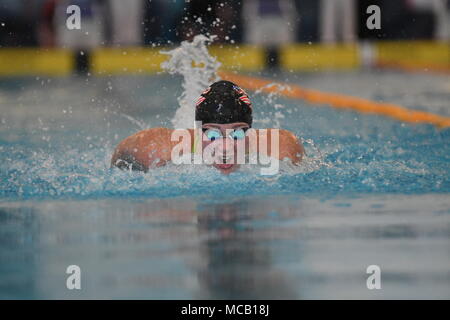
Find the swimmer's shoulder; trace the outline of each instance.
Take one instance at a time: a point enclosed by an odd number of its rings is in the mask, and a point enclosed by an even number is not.
[[[268,133],[268,143],[270,144],[272,139],[271,137],[275,129],[278,131],[279,139],[279,159],[283,160],[283,159],[287,158],[291,159],[292,162],[297,164],[300,163],[305,153],[303,145],[299,138],[292,132],[285,129],[281,129],[271,128],[267,129]]]
[[[305,153],[303,145],[300,139],[292,132],[284,129],[279,129],[280,141],[280,159],[283,159],[287,157],[291,159],[295,163],[300,163]]]
[[[115,166],[124,169],[130,169],[140,171],[147,171],[152,164],[159,166],[164,165],[166,161],[170,159],[170,145],[168,145],[172,131],[172,129],[159,127],[139,131],[127,137],[120,142],[115,149],[111,159],[111,167]],[[169,154],[169,158],[167,159],[167,154]],[[163,151],[167,149],[169,152]]]
[[[172,136],[175,129],[161,127],[142,130],[122,140],[115,149],[111,161],[111,166],[116,166],[120,168],[132,169],[142,171],[147,171],[152,164],[157,167],[165,164],[166,162],[171,160],[171,152],[173,147],[180,142],[178,139],[172,139]],[[193,137],[193,129],[187,129],[191,137]]]
[[[136,143],[144,143],[151,142],[166,141],[168,137],[170,141],[170,136],[173,130],[168,128],[162,127],[157,127],[155,128],[151,128],[139,131],[132,135],[124,139],[122,142],[125,141]]]
[[[172,142],[172,137],[175,130],[176,129],[172,129],[163,127],[156,127],[142,130],[131,135],[120,142],[118,146],[122,148],[127,148],[131,146],[136,147],[148,147],[152,148],[157,147],[162,147],[169,146],[178,141],[175,135]],[[193,129],[186,129],[186,130],[193,138]]]

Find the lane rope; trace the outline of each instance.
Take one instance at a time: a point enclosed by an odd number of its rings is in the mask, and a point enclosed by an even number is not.
[[[450,117],[443,116],[423,111],[416,110],[412,110],[396,104],[371,101],[371,100],[346,95],[324,92],[312,89],[307,89],[297,85],[286,83],[275,82],[271,80],[262,78],[241,75],[224,71],[219,71],[219,75],[222,79],[232,81],[249,90],[259,90],[266,93],[277,93],[285,97],[303,100],[315,105],[327,105],[339,109],[345,109],[365,113],[380,115],[388,117],[405,122],[414,123],[427,123],[432,124],[440,128],[445,128],[450,127]]]

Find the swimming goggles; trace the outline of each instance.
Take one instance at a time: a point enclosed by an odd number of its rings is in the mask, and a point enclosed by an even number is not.
[[[211,141],[213,141],[217,139],[223,138],[222,132],[220,130],[211,128],[202,128],[203,131],[207,138]],[[240,140],[244,139],[246,135],[246,130],[249,128],[239,128],[234,130],[228,135],[231,139],[236,140]]]

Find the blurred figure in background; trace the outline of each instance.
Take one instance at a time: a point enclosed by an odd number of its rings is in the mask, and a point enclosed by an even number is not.
[[[433,21],[432,25],[434,30],[432,32],[435,39],[442,40],[449,40],[450,32],[450,22],[449,5],[450,1],[446,0],[409,0],[409,4],[415,9],[415,11],[427,13],[427,12],[433,15]]]
[[[36,22],[39,12],[40,5],[36,1],[24,0],[0,0],[0,46],[34,46],[38,44],[36,29]]]
[[[326,43],[347,42],[354,42],[356,39],[356,35],[355,0],[321,0],[320,5],[321,5],[320,24],[321,41]]]
[[[449,15],[448,0],[400,0],[396,1],[386,0],[359,0],[358,6],[358,10],[360,14],[359,24],[359,35],[364,39],[395,40],[406,40],[433,39],[448,40],[449,34]],[[381,30],[368,30],[365,25],[365,20],[368,16],[364,13],[367,7],[372,4],[375,4],[381,7]]]
[[[241,25],[242,1],[232,1],[230,2],[218,1],[215,5],[215,13],[216,17],[215,22],[212,26],[211,31],[212,34],[217,35],[217,41],[222,42],[241,42],[242,38],[240,33]]]
[[[0,46],[61,46],[71,48],[92,48],[97,46],[112,45],[134,46],[173,43],[192,38],[199,33],[218,36],[217,41],[224,43],[235,43],[244,42],[273,48],[283,44],[297,41],[306,42],[322,40],[327,43],[356,41],[358,35],[362,39],[396,40],[407,39],[429,39],[448,40],[450,36],[450,0],[268,0],[78,0],[0,0]],[[365,23],[368,16],[366,10],[368,6],[373,4],[381,7],[381,30],[367,30]],[[67,7],[73,4],[81,8],[81,30],[68,30],[66,26]]]
[[[91,49],[95,47],[109,45],[138,46],[142,44],[143,40],[143,11],[144,5],[143,0],[44,0],[42,8],[42,16],[39,31],[42,46],[58,46],[67,48],[82,49]],[[69,30],[66,25],[66,21],[69,15],[66,11],[70,5],[76,5],[80,7],[81,13],[81,29]]]
[[[242,8],[241,1],[209,0],[190,0],[187,6],[185,15],[182,19],[179,26],[179,32],[182,40],[189,40],[198,34],[213,35],[217,36],[216,42],[241,42],[241,14]]]
[[[314,0],[295,0],[295,4],[297,9],[298,14],[297,31],[296,41],[301,42],[317,42],[320,40],[319,35],[319,24],[318,20],[320,9],[320,1]]]
[[[142,45],[143,39],[142,34],[144,13],[144,4],[143,0],[109,0],[111,9],[112,29],[111,40],[113,45],[129,46]]]
[[[245,23],[245,41],[252,44],[261,45],[268,47],[272,47],[288,43],[294,42],[296,33],[298,18],[294,2],[290,0],[245,0],[243,7],[243,15]]]
[[[107,13],[104,8],[108,1],[100,0],[45,0],[42,7],[42,12],[39,29],[39,35],[41,46],[55,46],[74,49],[90,49],[105,44],[105,29],[107,18]],[[77,29],[69,30],[66,25],[66,21],[69,16],[66,9],[71,5],[76,5],[80,8],[81,14],[81,29]]]
[[[165,41],[173,43],[179,42],[180,38],[177,28],[179,23],[181,20],[186,9],[186,0],[173,0],[169,1],[165,0],[158,0],[156,1],[160,6],[161,33],[159,37],[159,42],[165,42]]]

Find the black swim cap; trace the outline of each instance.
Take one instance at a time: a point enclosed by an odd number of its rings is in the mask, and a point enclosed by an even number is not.
[[[203,92],[198,100],[196,105],[195,120],[204,123],[214,123],[225,124],[229,123],[242,122],[247,123],[251,128],[252,122],[252,107],[248,96],[244,90],[230,81],[221,80],[212,84],[210,87]]]

